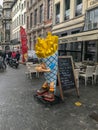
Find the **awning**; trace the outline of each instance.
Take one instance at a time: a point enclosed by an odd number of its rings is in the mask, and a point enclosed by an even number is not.
[[[98,40],[98,30],[91,30],[93,31],[88,31],[75,34],[70,35],[63,37],[59,38],[59,44],[68,43],[74,42],[85,41]]]

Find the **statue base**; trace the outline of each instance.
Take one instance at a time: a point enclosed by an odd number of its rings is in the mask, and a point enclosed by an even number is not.
[[[35,100],[42,103],[42,104],[49,105],[53,105],[58,104],[62,102],[63,102],[61,98],[61,97],[54,95],[54,99],[48,98],[44,98],[43,94],[42,96],[41,96],[36,93],[33,95]]]

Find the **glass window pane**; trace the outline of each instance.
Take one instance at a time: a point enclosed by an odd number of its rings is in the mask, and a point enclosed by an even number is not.
[[[81,15],[82,13],[82,5],[84,4],[80,3],[82,4],[78,4],[76,7],[75,16]]]
[[[89,21],[92,22],[94,21],[94,11],[90,11],[90,17]]]
[[[56,23],[59,23],[60,21],[60,3],[56,5]]]
[[[98,28],[98,8],[96,8],[96,9],[88,11],[86,17],[85,24],[85,28],[84,26],[85,30],[89,30]]]
[[[82,2],[82,0],[77,0],[77,5],[81,4]]]
[[[97,26],[98,23],[98,9],[95,9],[94,22]]]
[[[70,9],[70,0],[65,0],[65,10],[66,10]]]
[[[70,13],[70,0],[65,0],[65,9],[64,20],[65,20],[69,19]]]

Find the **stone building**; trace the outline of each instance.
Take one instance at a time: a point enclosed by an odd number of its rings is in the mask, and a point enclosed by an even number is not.
[[[2,22],[3,21],[2,12],[3,9],[1,5],[0,6],[0,47],[2,45],[3,39],[3,33],[4,35],[3,31]]]
[[[3,10],[2,6],[0,4],[0,19],[2,15],[2,10]]]
[[[52,18],[53,14],[52,16],[53,10],[52,12],[53,8],[53,0],[27,0],[27,9],[26,13],[27,19],[26,25],[27,23],[27,29],[28,43],[29,49],[34,49],[37,37],[39,36],[40,37],[45,37],[47,33],[47,31],[51,31],[52,27]]]
[[[11,41],[13,46],[13,50],[14,49],[20,48],[21,45],[20,40],[20,26],[21,26],[26,29],[26,0],[14,0],[14,4],[13,2],[11,9],[12,7],[12,17],[11,32]]]
[[[11,45],[10,41],[11,27],[11,19],[12,21],[11,12],[11,7],[13,3],[14,0],[3,0],[3,30],[4,34],[3,45],[5,49],[5,50],[9,50],[10,48],[10,43]]]
[[[86,61],[84,60],[97,61],[98,63],[98,0],[54,0],[53,7],[53,26],[52,30],[53,34],[55,34],[59,36],[59,55],[72,55],[75,62],[76,61]]]

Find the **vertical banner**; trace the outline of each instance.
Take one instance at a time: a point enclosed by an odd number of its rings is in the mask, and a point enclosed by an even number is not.
[[[20,36],[21,44],[22,58],[22,62],[25,62],[27,59],[27,53],[28,49],[27,42],[27,37],[25,29],[21,26],[20,27]]]

